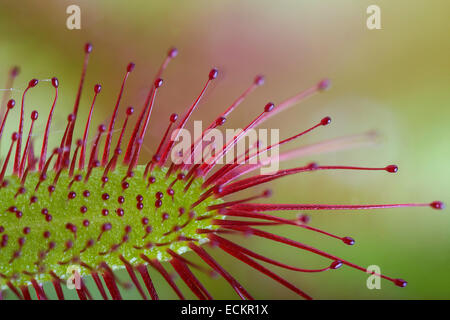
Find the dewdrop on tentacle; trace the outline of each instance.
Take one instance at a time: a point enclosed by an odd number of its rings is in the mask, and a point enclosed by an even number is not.
[[[299,213],[310,210],[344,210],[426,206],[443,210],[442,202],[406,204],[364,205],[282,204],[251,203],[256,200],[271,197],[270,189],[246,198],[229,196],[288,175],[327,170],[345,170],[398,172],[397,166],[391,165],[372,168],[311,163],[290,169],[279,170],[270,175],[253,173],[271,161],[282,161],[323,152],[342,150],[370,142],[373,137],[369,134],[343,137],[281,153],[277,159],[269,158],[252,163],[248,161],[268,153],[272,149],[296,140],[331,123],[331,118],[323,117],[310,127],[273,145],[263,146],[259,143],[248,147],[244,154],[235,155],[234,162],[219,166],[220,161],[250,131],[268,119],[313,95],[329,88],[330,82],[325,80],[276,105],[270,102],[264,105],[249,124],[201,163],[191,163],[205,147],[213,147],[210,142],[203,140],[208,130],[220,128],[235,109],[255,90],[264,84],[264,76],[259,76],[209,125],[200,138],[192,142],[189,153],[181,155],[182,162],[172,163],[170,158],[179,133],[186,125],[219,71],[215,69],[210,70],[198,95],[183,115],[169,114],[166,128],[152,156],[148,158],[141,155],[147,131],[151,128],[151,113],[158,104],[158,91],[164,90],[163,71],[179,51],[171,48],[151,84],[145,103],[140,109],[120,107],[127,80],[135,67],[134,62],[127,65],[114,107],[107,123],[93,124],[92,119],[98,97],[102,95],[101,83],[88,90],[84,85],[92,45],[86,44],[81,77],[72,112],[66,117],[65,130],[56,146],[48,145],[53,116],[58,108],[59,82],[56,77],[51,79],[54,95],[41,141],[32,139],[34,128],[43,123],[44,116],[29,110],[28,92],[48,84],[32,78],[18,102],[10,98],[10,91],[5,91],[2,100],[0,135],[7,152],[0,167],[0,290],[10,289],[19,299],[31,299],[29,288],[33,287],[39,300],[49,298],[42,284],[52,282],[58,299],[64,299],[63,284],[68,277],[68,266],[77,265],[83,278],[92,277],[98,289],[96,296],[91,294],[82,280],[77,292],[80,299],[91,299],[95,297],[121,299],[122,282],[117,279],[114,270],[124,268],[143,299],[158,299],[157,283],[153,283],[147,268],[159,272],[180,299],[185,297],[176,282],[182,280],[199,300],[213,297],[191,270],[221,275],[242,299],[252,299],[252,295],[205,249],[209,245],[218,248],[307,300],[312,297],[287,280],[259,262],[298,272],[313,273],[330,271],[346,266],[365,272],[366,269],[327,252],[261,229],[266,226],[288,225],[336,239],[347,245],[353,245],[355,240],[349,236],[341,236],[312,226],[305,213],[288,220],[267,212],[289,210]],[[291,266],[257,253],[227,238],[230,233],[270,239],[323,257],[323,262],[317,267]],[[4,134],[5,124],[11,112],[19,112],[20,118],[16,132]],[[90,95],[90,105],[80,113],[80,101],[82,93]],[[206,265],[195,264],[183,254],[188,251],[198,256]],[[406,286],[406,281],[384,275],[380,276],[400,287]],[[10,72],[7,86],[12,88],[19,69],[15,68]],[[168,268],[173,268],[181,279],[174,281]],[[23,129],[28,116],[31,120],[28,132]],[[84,130],[76,131],[74,126],[81,121]],[[118,124],[119,114],[124,114],[123,123]],[[116,127],[121,128],[117,137],[113,136]],[[142,278],[146,288],[141,287],[138,277]],[[88,141],[89,133],[94,138]]]

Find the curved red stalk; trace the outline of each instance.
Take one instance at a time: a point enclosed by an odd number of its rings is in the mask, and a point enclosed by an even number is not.
[[[232,287],[241,298],[242,299],[248,299],[253,300],[253,298],[243,287],[240,283],[236,280],[224,269],[206,252],[203,248],[198,246],[193,243],[189,243],[188,245],[192,250],[198,254],[200,258],[204,260],[207,264],[223,277]]]
[[[76,291],[78,295],[79,299],[79,300],[83,301],[88,299],[87,298],[83,289],[82,288],[78,289],[76,287]]]
[[[267,198],[271,196],[271,190],[266,190],[260,194],[249,197],[239,200],[232,201],[206,207],[208,211],[211,211],[218,210],[224,208],[230,207],[233,205],[241,203],[245,203],[254,200],[262,198]],[[196,201],[195,206],[199,204]],[[193,208],[194,204],[190,207]]]
[[[260,75],[257,75],[254,79],[252,84],[230,105],[217,119],[221,118],[225,118],[241,104],[247,96],[251,93],[258,87],[263,85],[265,81],[264,76]],[[217,125],[216,121],[213,121],[208,128],[211,129],[211,128],[215,128]]]
[[[172,126],[177,120],[178,119],[178,115],[176,113],[172,113],[169,119],[169,124],[161,140],[156,152],[152,158],[147,164],[144,174],[144,178],[146,178],[148,171],[152,172],[154,165],[159,162],[160,158],[160,153],[163,146],[166,140]]]
[[[183,170],[188,170],[191,165],[189,164],[184,164],[187,157],[191,156],[191,159],[195,157],[195,154],[198,148],[203,142],[203,137],[207,131],[215,128],[224,124],[228,115],[232,113],[245,99],[249,94],[253,92],[256,88],[264,84],[264,76],[258,74],[255,78],[251,85],[230,105],[226,110],[213,121],[211,123],[202,133],[201,137],[196,142],[191,145],[191,154],[186,156],[183,160]]]
[[[214,182],[217,184],[224,185],[228,184],[243,175],[258,169],[272,161],[283,162],[303,156],[317,154],[334,151],[340,151],[351,148],[366,145],[373,143],[376,136],[373,132],[367,132],[369,133],[346,136],[321,142],[299,147],[289,151],[280,153],[277,158],[270,158],[265,161],[261,161],[256,164],[245,164],[237,167],[220,177]]]
[[[69,165],[70,159],[67,163],[63,161],[64,152],[64,148],[65,142],[67,138],[67,135],[70,129],[71,123],[75,120],[75,116],[73,114],[69,114],[68,118],[67,119],[68,122],[60,144],[60,148],[62,151],[62,153],[58,155],[57,161],[56,161],[54,169],[57,171],[59,169]]]
[[[38,298],[38,300],[48,300],[48,299],[42,286],[38,284],[36,280],[35,279],[31,279],[32,285],[34,288],[36,292],[36,294]]]
[[[137,268],[140,273],[143,280],[152,299],[153,300],[159,300],[159,298],[156,292],[156,290],[151,279],[146,266],[144,265],[141,265],[137,266]]]
[[[232,220],[226,220],[232,222],[228,224],[234,225],[253,226],[281,226],[286,224],[284,223],[280,222],[276,222],[256,221],[250,221]],[[217,220],[213,219],[211,223],[215,225],[220,225],[222,224],[221,220]],[[292,220],[290,221],[294,222],[296,221]]]
[[[206,180],[201,187],[205,188],[212,184],[219,179],[223,178],[225,175],[234,169],[238,167],[239,169],[242,165],[238,164],[237,162],[238,156],[236,156],[233,163],[231,164],[225,164],[224,166],[220,168],[213,174],[208,178]],[[246,150],[249,151],[249,150],[250,149]],[[247,152],[246,155],[248,154]]]
[[[22,293],[24,301],[25,300],[32,300],[31,297],[28,287],[29,286],[21,286],[20,289]]]
[[[28,153],[28,166],[31,171],[36,171],[36,164],[38,163],[38,159],[35,157],[34,146],[34,142],[33,138],[31,138],[30,143],[30,145]]]
[[[277,147],[294,140],[302,136],[320,126],[324,126],[328,125],[332,120],[328,117],[324,117],[319,123],[304,131],[298,134],[271,145],[261,150],[258,149],[256,153],[251,154],[247,154],[241,163],[245,163],[261,154],[266,152],[272,149],[272,148]],[[203,185],[204,188],[210,185],[220,177],[221,177],[241,164],[237,162],[237,157],[236,157],[233,164],[228,165],[221,168],[213,175],[208,179],[207,179]]]
[[[442,203],[436,201],[431,203],[419,203],[397,204],[389,204],[367,205],[334,205],[312,204],[240,204],[232,206],[231,209],[235,210],[233,209],[248,211],[268,211],[291,210],[350,210],[373,209],[398,208],[403,207],[431,207],[435,209],[441,209]]]
[[[64,294],[62,290],[61,283],[60,285],[60,280],[56,279],[53,279],[52,282],[53,285],[58,298],[58,300],[65,300]]]
[[[197,297],[202,300],[212,300],[212,297],[199,281],[192,273],[189,269],[184,262],[175,257],[173,257],[169,262],[171,263],[175,270],[186,284]]]
[[[303,224],[299,222],[286,219],[257,212],[252,212],[240,210],[222,210],[220,213],[221,215],[238,217],[251,218],[273,221],[276,222],[299,227],[323,234],[330,237],[340,240],[348,245],[354,245],[354,239],[350,237],[341,237],[325,231]],[[234,221],[226,220],[218,220],[213,223],[221,226],[236,225]]]
[[[327,90],[331,86],[331,82],[327,79],[324,79],[315,85],[280,103],[279,103],[277,108],[271,113],[264,116],[260,123],[260,124],[279,113],[284,111],[298,103],[304,101],[308,98],[319,92]]]
[[[119,92],[119,93],[109,125],[108,130],[106,137],[105,145],[102,160],[102,166],[105,166],[107,164],[109,157],[110,148],[112,137],[112,133],[114,128],[115,122],[117,116],[118,110],[123,93],[125,86],[126,81],[129,75],[133,70],[135,66],[134,63],[129,63],[127,67],[127,71],[122,82],[121,88]]]
[[[131,264],[121,255],[120,254],[120,259],[124,264],[129,275],[132,281],[138,290],[138,291],[143,299],[147,301],[147,297],[144,292],[136,276],[133,268]]]
[[[14,109],[15,104],[15,100],[14,99],[10,99],[7,104],[7,107],[6,112],[4,116],[2,123],[1,121],[0,132],[0,142],[1,140],[4,128],[9,112],[13,107]]]
[[[241,180],[233,183],[222,188],[219,196],[223,196],[240,191],[251,187],[257,185],[271,181],[285,176],[303,172],[315,171],[320,170],[355,170],[380,171],[385,171],[393,173],[397,172],[397,167],[393,165],[385,166],[387,167],[375,168],[362,167],[350,166],[319,166],[314,163],[307,165],[307,166],[289,169],[279,171],[271,175],[260,175]]]
[[[30,171],[30,167],[28,164],[27,168],[26,168],[24,173],[21,178],[21,186],[23,187],[25,184],[28,173]]]
[[[3,183],[4,179],[4,178],[9,161],[14,144],[18,141],[19,137],[18,132],[17,134],[16,132],[12,134],[12,138],[11,139],[12,141],[7,155],[3,164],[2,170],[0,174],[0,185]]]
[[[274,273],[268,269],[264,267],[252,259],[248,257],[239,251],[227,244],[227,241],[221,237],[211,233],[207,236],[218,245],[221,249],[255,269],[268,276],[299,295],[308,300],[312,299],[310,296],[283,278]]]
[[[47,171],[52,159],[56,155],[61,155],[62,153],[62,149],[60,148],[55,148],[48,160],[46,162],[42,171],[40,171],[39,181],[36,186],[35,189],[35,191],[37,191],[41,183],[46,180],[47,175]]]
[[[118,158],[122,151],[120,148],[116,148],[113,156],[106,166],[103,173],[102,178],[102,187],[104,187],[104,186],[108,180],[108,174],[110,170],[111,169],[112,169],[114,164],[117,162],[117,158]]]
[[[174,131],[176,135],[170,139],[168,144],[165,148],[161,156],[161,159],[159,163],[160,167],[164,165],[168,157],[172,147],[175,142],[178,138],[181,129],[183,129],[187,121],[195,109],[198,105],[200,101],[207,89],[212,80],[216,79],[218,74],[218,69],[212,69],[209,73],[208,79],[205,84],[201,92],[192,105],[188,109],[186,113],[180,123]]]
[[[233,171],[234,168],[240,168],[246,164],[240,164],[238,160],[243,158],[244,157],[248,156],[253,149],[258,149],[260,145],[260,141],[257,141],[256,143],[251,146],[248,147],[245,152],[244,155],[236,155],[234,159],[232,164],[226,164],[221,168],[218,170],[208,178],[206,180],[202,186],[204,188],[208,185],[210,184],[221,177],[226,176],[229,171]]]
[[[108,271],[104,271],[102,274],[102,276],[109,291],[113,300],[122,300],[122,298],[113,275]]]
[[[102,135],[106,130],[106,128],[104,125],[100,125],[98,128],[96,137],[91,147],[91,152],[89,158],[89,164],[92,164],[98,157],[98,150],[100,142]]]
[[[54,110],[58,97],[58,91],[59,83],[58,79],[55,77],[53,78],[52,79],[52,84],[55,89],[55,96],[53,102],[47,121],[44,136],[39,163],[39,167],[38,165],[39,170],[42,170],[46,160],[48,141],[48,139],[50,128],[51,123]]]
[[[23,300],[24,299],[20,293],[14,285],[9,281],[8,280],[6,284],[10,290],[16,295],[19,300]]]
[[[96,272],[92,272],[91,275],[92,276],[97,287],[101,295],[104,300],[108,300],[108,297],[106,293],[100,278]]]
[[[64,150],[63,163],[67,163],[71,160],[69,160],[71,150],[72,138],[76,120],[78,113],[79,105],[83,88],[87,67],[89,60],[89,56],[92,50],[92,44],[86,43],[84,49],[85,53],[84,64],[83,62],[82,72],[79,85],[75,102],[73,112],[72,112],[75,118],[69,129]]]
[[[8,75],[8,79],[7,79],[5,88],[10,89],[14,88],[13,87],[15,78],[16,78],[20,71],[19,67],[15,66],[10,71]],[[5,90],[2,99],[0,106],[0,119],[3,115],[3,105],[5,105],[11,94],[11,90]],[[8,112],[8,110],[5,111]]]
[[[22,97],[21,109],[20,116],[19,124],[18,133],[19,136],[17,141],[15,157],[14,164],[13,173],[17,175],[19,172],[20,161],[21,157],[22,139],[23,131],[24,113],[24,109],[25,97],[28,90],[34,87],[38,84],[38,80],[37,79],[34,79],[30,80],[27,87],[24,91]]]
[[[327,267],[319,269],[309,269],[294,267],[263,256],[252,251],[228,240],[223,238],[223,242],[227,244],[231,248],[237,251],[257,259],[265,262],[285,269],[294,271],[298,272],[311,273],[316,273],[323,272],[340,267],[339,262],[333,260],[332,264]]]
[[[192,262],[170,249],[165,250],[173,257],[176,258],[187,265],[192,267],[210,276],[215,273],[212,270],[205,268],[202,267],[197,264]]]
[[[134,108],[131,106],[127,108],[126,113],[126,117],[123,124],[119,138],[116,145],[115,152],[115,154],[117,150],[120,150],[120,154],[122,152],[121,150],[121,146],[124,134],[125,131],[127,126],[129,117],[134,113]],[[112,170],[114,170],[117,162],[117,157],[113,157],[110,162],[111,164],[110,166]]]
[[[77,140],[76,144],[76,148],[72,159],[69,171],[69,177],[72,177],[74,173],[76,162],[78,152],[83,143],[82,140]]]
[[[236,135],[222,147],[222,150],[215,155],[210,157],[205,163],[200,166],[200,171],[202,175],[206,175],[214,166],[218,160],[222,158],[232,147],[234,147],[237,142],[246,135],[248,131],[258,125],[263,117],[266,113],[270,113],[274,108],[274,103],[269,103],[264,106],[264,111],[260,114],[249,124],[238,134]]]
[[[90,156],[88,164],[88,172],[84,180],[85,182],[88,181],[91,172],[94,166],[96,166],[97,162],[98,162],[97,158],[98,152],[99,142],[103,133],[106,131],[106,127],[104,125],[100,125],[98,128],[96,137],[92,145],[91,150]]]
[[[315,248],[293,240],[277,235],[267,232],[249,227],[235,226],[226,226],[225,228],[243,232],[247,233],[279,242],[308,251],[335,261],[339,261],[346,265],[361,271],[366,272],[366,269],[362,267],[345,260],[339,258],[335,256]],[[389,277],[385,275],[379,274],[379,276],[394,283],[395,285],[404,287],[406,285],[404,280],[400,279],[396,279]]]
[[[87,139],[89,132],[90,124],[95,103],[97,96],[101,89],[102,88],[100,84],[96,84],[94,87],[94,95],[93,99],[88,116],[87,120],[83,137],[79,162],[79,170],[83,170],[85,165],[85,161],[86,147]]]
[[[166,281],[171,287],[180,299],[183,300],[185,299],[183,295],[175,283],[172,278],[157,259],[150,260],[147,256],[146,256],[142,254],[139,256],[147,262],[161,274]]]
[[[32,134],[33,129],[35,121],[38,119],[38,113],[37,111],[33,111],[31,114],[31,123],[28,136],[27,139],[24,150],[24,153],[21,160],[19,168],[19,176],[20,178],[23,174],[24,169],[25,167],[25,163],[28,157],[29,150],[30,146],[30,141]]]
[[[270,112],[265,114],[263,113],[255,124],[251,125],[254,127],[261,124],[267,120],[271,117],[285,110],[301,101],[302,101],[316,93],[320,91],[326,90],[330,85],[330,81],[326,79],[319,82],[319,83],[314,86],[302,92],[291,98],[286,100],[279,104],[277,108],[275,108],[273,112]],[[228,149],[232,147],[237,141],[233,139],[234,142],[227,148],[228,142],[223,148],[223,152],[216,157],[211,157],[207,163],[212,163],[209,165],[203,164],[201,172],[205,175],[211,170],[213,166],[220,158],[224,156]],[[245,128],[243,132],[247,131]]]
[[[163,80],[159,78],[155,81],[154,85],[154,89],[152,93],[150,101],[146,118],[142,129],[138,139],[136,141],[136,148],[134,154],[133,153],[133,158],[130,164],[130,170],[136,166],[138,161],[143,141],[146,133],[154,104],[155,98],[158,91],[158,88],[160,88],[163,82]]]
[[[177,56],[178,52],[177,48],[171,48],[168,53],[165,59],[161,65],[155,77],[141,112],[133,130],[132,134],[130,138],[124,158],[124,164],[128,164],[131,159],[133,155],[133,151],[136,139],[141,126],[153,93],[154,87],[154,82],[159,78],[161,78],[163,72],[167,67],[170,61]]]
[[[82,278],[81,280],[80,278],[81,288],[89,300],[93,300],[92,295],[91,296],[90,292],[86,286]]]
[[[284,161],[300,157],[300,156],[313,155],[332,152],[337,151],[341,151],[353,148],[374,145],[378,136],[377,132],[372,131],[363,133],[350,135],[331,139],[308,145],[302,146],[286,152],[281,153],[279,156],[279,162]]]

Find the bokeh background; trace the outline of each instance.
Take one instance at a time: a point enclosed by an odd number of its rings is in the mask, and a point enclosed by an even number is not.
[[[103,86],[94,117],[97,122],[106,120],[114,105],[126,65],[132,60],[137,65],[128,82],[122,105],[141,107],[152,79],[168,48],[175,45],[181,52],[167,70],[145,143],[150,150],[155,148],[171,112],[181,113],[199,92],[211,67],[217,66],[222,73],[201,104],[193,118],[209,121],[222,110],[260,73],[266,76],[266,84],[255,92],[229,119],[228,127],[243,127],[267,101],[279,102],[327,77],[333,80],[333,88],[268,121],[266,127],[281,128],[281,137],[287,137],[307,128],[326,115],[332,116],[333,124],[293,143],[292,147],[373,129],[381,134],[377,144],[370,147],[290,161],[286,166],[298,166],[314,160],[322,164],[378,166],[394,163],[401,168],[396,175],[379,172],[319,172],[288,177],[272,183],[273,203],[328,203],[345,204],[424,202],[438,200],[449,202],[450,176],[449,118],[450,114],[450,3],[445,0],[420,1],[336,0],[174,1],[137,0],[129,1],[20,1],[0,0],[0,73],[5,80],[10,67],[17,64],[22,69],[11,95],[20,99],[21,91],[31,78],[46,79],[56,76],[60,79],[60,93],[52,137],[59,137],[72,108],[81,69],[83,44],[90,40],[94,45],[81,104],[81,116],[88,110],[94,84],[98,82]],[[364,266],[377,264],[385,274],[406,279],[409,283],[406,288],[399,288],[383,280],[381,290],[367,290],[366,285],[367,274],[345,267],[333,272],[317,274],[303,274],[280,270],[281,274],[318,299],[450,299],[450,218],[447,210],[435,211],[424,207],[357,212],[312,212],[312,225],[340,235],[348,235],[357,239],[353,248],[305,230],[279,227],[275,231],[341,256]],[[258,298],[293,299],[297,297],[280,285],[216,250],[213,255]],[[307,253],[256,238],[241,239],[252,248],[288,263],[306,267],[327,265],[326,261]],[[53,89],[48,82],[29,92],[26,109],[39,109],[42,119],[46,118],[53,96]],[[199,275],[216,298],[236,298],[224,281]],[[81,8],[81,30],[67,30],[66,6],[77,3]],[[368,30],[366,8],[373,3],[381,7],[382,30]],[[157,274],[152,273],[162,298],[175,297]],[[132,290],[124,294],[128,298],[138,298],[137,292]],[[6,132],[12,132],[17,122],[11,121]],[[42,133],[45,124],[42,120],[39,129]]]

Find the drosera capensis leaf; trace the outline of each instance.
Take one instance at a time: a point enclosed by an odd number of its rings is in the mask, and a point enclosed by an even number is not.
[[[221,275],[242,299],[254,298],[204,247],[210,246],[217,248],[271,279],[303,298],[312,299],[310,295],[259,262],[297,272],[312,274],[336,270],[343,265],[366,273],[367,269],[321,249],[260,229],[267,226],[290,226],[306,232],[314,232],[352,247],[355,241],[352,237],[338,235],[311,225],[310,217],[302,212],[319,210],[338,211],[422,207],[445,209],[441,201],[394,204],[292,204],[252,203],[271,196],[270,190],[239,198],[242,192],[290,175],[333,170],[397,173],[397,165],[386,165],[378,167],[308,164],[264,174],[253,173],[265,165],[320,153],[343,150],[371,143],[374,137],[370,134],[358,134],[301,147],[252,163],[248,161],[321,128],[328,127],[332,119],[326,116],[297,134],[268,146],[250,145],[230,163],[220,164],[223,159],[248,132],[275,115],[330,87],[330,80],[324,79],[276,105],[270,102],[266,103],[245,127],[200,163],[191,162],[205,147],[211,147],[211,143],[203,140],[209,129],[219,129],[234,110],[257,88],[264,84],[264,77],[260,75],[212,122],[197,140],[193,141],[187,153],[172,158],[176,139],[198,107],[205,93],[220,73],[215,67],[209,71],[199,93],[181,117],[174,113],[170,114],[169,122],[152,157],[146,158],[141,153],[157,96],[163,84],[163,72],[178,53],[177,49],[171,48],[152,82],[144,104],[135,117],[133,107],[126,108],[125,118],[116,142],[113,133],[127,79],[135,67],[134,63],[128,63],[108,125],[98,124],[92,142],[88,140],[95,103],[103,87],[96,83],[83,132],[75,131],[75,124],[82,116],[80,105],[89,58],[94,46],[88,43],[84,47],[85,56],[73,110],[68,116],[66,127],[58,145],[50,154],[48,143],[53,113],[58,106],[59,82],[55,76],[50,81],[55,91],[39,153],[35,153],[34,126],[40,125],[38,112],[32,110],[30,131],[25,132],[27,93],[40,85],[39,79],[30,79],[18,106],[6,90],[2,100],[6,107],[0,127],[0,141],[9,147],[0,167],[0,299],[4,290],[9,290],[21,299],[31,299],[28,287],[33,287],[39,300],[48,298],[43,285],[51,281],[59,299],[65,299],[62,284],[70,275],[69,268],[79,266],[80,282],[76,290],[79,298],[85,300],[93,297],[84,284],[83,278],[92,277],[102,298],[123,299],[114,270],[125,269],[142,298],[159,299],[158,284],[153,283],[147,268],[156,269],[181,300],[185,297],[176,284],[182,280],[199,299],[210,299],[214,297],[191,270]],[[229,234],[269,239],[321,257],[325,260],[321,266],[291,266],[251,250],[228,238]],[[20,108],[20,119],[17,132],[4,134],[5,124],[9,114]],[[399,287],[407,286],[405,280],[381,274],[375,274]],[[194,263],[183,254],[188,251],[198,256],[208,267]],[[19,68],[12,68],[8,82],[11,87],[19,73]],[[302,213],[289,218],[270,213],[275,211]],[[180,277],[176,282],[168,269],[170,265]],[[146,286],[146,294],[138,279],[138,274]]]

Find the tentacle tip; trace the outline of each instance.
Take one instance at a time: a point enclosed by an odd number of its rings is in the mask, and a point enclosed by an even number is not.
[[[10,74],[13,78],[17,77],[20,72],[20,68],[18,66],[14,66],[11,70]]]
[[[172,113],[170,117],[170,122],[174,123],[175,122],[176,122],[178,118],[178,114],[174,113]]]
[[[406,287],[407,285],[407,281],[406,281],[402,279],[395,279],[394,282],[395,285],[399,287]]]
[[[342,241],[347,245],[353,245],[355,244],[355,240],[351,237],[346,237],[342,238]]]
[[[102,133],[106,131],[106,126],[103,124],[102,124],[98,126],[98,131]]]
[[[135,64],[132,62],[130,62],[127,66],[127,72],[132,72],[134,69],[135,68]]]
[[[134,113],[134,108],[131,106],[129,106],[126,111],[126,114],[130,116],[131,115]]]
[[[223,191],[223,186],[221,185],[217,185],[216,187],[215,185],[214,193],[217,194],[221,194]]]
[[[171,58],[175,58],[178,54],[178,49],[175,47],[173,47],[169,49],[168,53],[168,57]]]
[[[34,110],[33,112],[32,110],[31,116],[31,120],[33,120],[33,121],[38,119],[38,111]]]
[[[52,85],[54,88],[58,88],[59,86],[59,82],[58,78],[54,77],[51,79]]]
[[[319,164],[315,162],[312,162],[308,164],[307,167],[307,168],[311,170],[315,170],[315,169],[319,168]]]
[[[163,83],[163,79],[159,78],[155,80],[154,84],[155,88],[157,88],[161,87]]]
[[[29,87],[31,88],[36,86],[38,84],[39,80],[37,79],[33,79],[29,81],[28,86]]]
[[[320,81],[317,86],[318,90],[322,91],[326,91],[327,90],[331,87],[331,80],[329,79],[324,79]]]
[[[431,203],[430,202],[430,207],[432,207],[434,209],[441,210],[445,209],[445,204],[443,202],[439,201],[435,201]]]
[[[390,173],[394,173],[398,172],[398,166],[396,165],[389,165],[385,167],[385,170]]]
[[[208,273],[211,278],[215,279],[219,278],[219,273],[214,270],[210,270]]]
[[[341,261],[337,260],[335,261],[333,261],[330,266],[330,270],[331,269],[335,270],[340,268],[341,266],[342,268],[343,263]]]
[[[14,108],[15,104],[15,100],[14,99],[10,99],[7,104],[7,108],[10,109]]]
[[[152,157],[152,160],[156,163],[160,161],[161,157],[160,155],[156,154]],[[153,182],[154,177],[150,177],[149,180],[150,178]]]
[[[303,224],[308,224],[310,222],[311,218],[309,215],[305,214],[302,214],[298,216],[298,220]]]
[[[67,120],[69,122],[73,122],[75,119],[75,115],[72,113],[68,115]]]
[[[271,112],[274,108],[275,107],[274,103],[270,102],[266,104],[264,108],[264,111],[267,112]]]
[[[264,189],[263,196],[264,198],[268,198],[272,196],[273,193],[271,189],[266,189],[265,191]]]
[[[95,94],[96,92],[97,94],[101,91],[102,87],[100,84],[96,84],[94,87]]]
[[[218,69],[214,68],[210,70],[209,75],[209,79],[212,80],[217,78],[218,74]]]
[[[93,47],[91,43],[89,43],[89,42],[85,44],[84,49],[85,53],[89,53],[92,52]]]
[[[331,123],[331,119],[328,115],[326,118],[325,116],[322,120],[321,118],[321,125],[324,126],[325,126]]]
[[[226,121],[226,118],[222,116],[217,119],[216,120],[216,125],[219,126],[223,125]]]
[[[265,82],[265,77],[262,75],[257,75],[254,80],[254,84],[258,86],[262,86]]]

